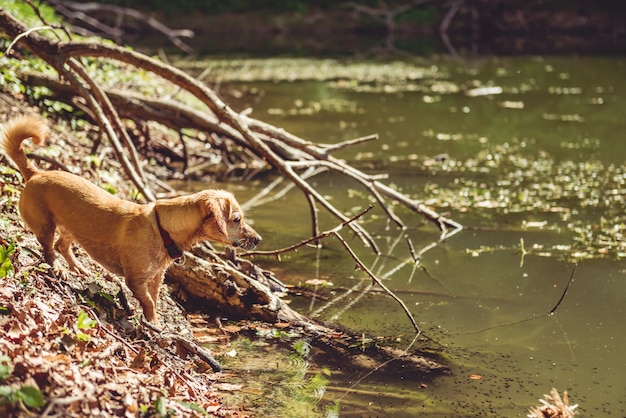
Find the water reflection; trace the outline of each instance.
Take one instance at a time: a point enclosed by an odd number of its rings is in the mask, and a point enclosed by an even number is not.
[[[626,295],[623,234],[626,230],[624,212],[626,143],[622,135],[626,102],[625,60],[617,58],[519,58],[484,60],[468,64],[420,64],[428,70],[406,78],[349,78],[281,83],[257,82],[229,85],[245,93],[232,105],[254,108],[254,116],[284,128],[307,139],[333,143],[377,132],[381,139],[338,154],[364,169],[390,173],[389,184],[417,199],[423,199],[466,226],[465,231],[424,253],[416,267],[406,243],[408,237],[419,250],[437,240],[439,231],[416,215],[407,231],[399,231],[372,216],[366,222],[380,242],[385,256],[377,258],[363,248],[358,255],[402,297],[433,344],[453,362],[453,374],[430,382],[373,374],[345,394],[356,377],[337,369],[325,400],[341,400],[343,416],[525,416],[528,408],[553,387],[568,391],[584,416],[626,415],[626,362],[623,350],[626,340],[622,325]],[[322,290],[328,298],[353,290],[335,304],[305,299],[292,301],[301,311],[335,321],[371,336],[392,336],[409,343],[413,331],[397,304],[380,292],[363,293],[369,282],[336,243],[329,242],[323,250],[303,250],[270,264],[281,271],[281,280],[300,284],[314,278],[334,283],[334,291]],[[264,248],[279,248],[304,239],[310,232],[308,205],[295,189],[280,199],[254,209],[249,215],[264,238]],[[358,193],[358,186],[334,175],[322,175],[315,181],[322,194],[332,196],[335,206],[345,209],[364,207],[367,203]],[[571,288],[554,315],[546,315],[563,294],[575,262],[579,264]],[[252,196],[259,185],[237,193]]]

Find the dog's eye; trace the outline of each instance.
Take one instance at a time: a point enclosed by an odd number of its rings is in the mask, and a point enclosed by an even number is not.
[[[241,216],[239,212],[234,212],[232,216],[232,221],[235,223],[240,223],[241,221]]]

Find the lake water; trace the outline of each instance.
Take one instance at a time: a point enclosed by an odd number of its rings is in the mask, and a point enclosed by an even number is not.
[[[363,380],[349,370],[334,368],[322,403],[340,401],[342,416],[523,416],[552,388],[568,391],[572,403],[578,403],[582,416],[626,416],[626,271],[624,235],[626,231],[626,59],[613,57],[516,57],[467,61],[417,60],[413,62],[371,63],[304,60],[244,60],[214,65],[213,76],[220,80],[224,100],[238,110],[251,107],[253,116],[315,142],[333,143],[375,133],[380,138],[336,154],[366,172],[389,173],[386,183],[461,223],[465,229],[422,255],[419,265],[413,264],[406,240],[408,236],[417,250],[437,241],[439,229],[411,211],[395,207],[409,227],[405,232],[383,223],[380,209],[366,216],[362,222],[375,236],[384,256],[376,257],[354,239],[350,241],[364,261],[405,302],[430,340],[416,343],[440,352],[450,361],[451,375],[428,380],[416,376],[375,373]],[[385,335],[408,345],[414,334],[409,321],[396,303],[380,292],[360,293],[370,282],[338,244],[329,239],[321,250],[305,249],[276,261],[264,260],[287,283],[303,285],[316,278],[333,284],[320,288],[321,301],[291,296],[293,306],[304,313],[351,328],[369,338]],[[247,212],[264,239],[261,250],[277,249],[306,239],[310,231],[309,208],[301,193],[295,189],[278,199]],[[368,204],[359,186],[338,175],[324,174],[310,181],[339,208],[353,214]],[[228,185],[244,202],[273,179],[263,178],[250,182]],[[577,264],[569,290],[553,315],[547,315],[563,294]],[[323,216],[322,230],[336,226],[336,220]]]

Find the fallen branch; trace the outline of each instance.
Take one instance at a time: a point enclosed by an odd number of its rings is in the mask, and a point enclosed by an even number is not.
[[[193,53],[193,49],[179,38],[190,38],[194,37],[194,32],[187,29],[178,30],[169,28],[152,16],[135,9],[108,4],[93,2],[82,3],[63,0],[46,0],[73,24],[74,32],[89,36],[99,36],[113,40],[118,44],[122,43],[126,32],[122,29],[124,18],[128,17],[165,35],[176,47],[189,54]],[[106,25],[102,19],[94,18],[93,15],[104,15],[109,14],[115,17],[115,26]]]
[[[196,355],[202,360],[209,364],[213,371],[218,372],[222,371],[221,365],[219,363],[211,354],[209,350],[200,346],[196,343],[177,334],[170,332],[165,332],[157,327],[149,323],[142,317],[142,325],[155,333],[155,338],[159,340],[172,340],[184,348],[186,351]]]

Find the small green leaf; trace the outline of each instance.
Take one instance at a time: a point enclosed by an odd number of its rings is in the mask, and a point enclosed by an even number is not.
[[[89,329],[93,328],[97,325],[97,321],[91,319],[90,316],[84,311],[82,309],[78,315],[77,321],[77,325],[79,329]]]
[[[0,386],[0,399],[5,398],[9,398],[7,399],[12,400],[12,396],[14,392],[13,388],[10,386]]]
[[[167,417],[166,403],[164,398],[163,397],[159,397],[155,402],[155,409],[157,414],[161,417]]]
[[[303,340],[297,340],[293,345],[294,350],[302,357],[305,357],[309,355],[310,351],[310,344],[307,342]]]
[[[11,373],[12,372],[11,359],[7,356],[0,356],[0,380],[6,379]]]
[[[105,292],[98,292],[98,296],[99,295],[105,299],[114,306],[116,303],[115,296]]]
[[[40,391],[36,388],[31,386],[23,386],[16,392],[16,396],[23,401],[26,406],[32,408],[39,408],[45,405],[45,401]]]
[[[0,245],[0,278],[6,277],[13,273],[14,269],[10,257],[15,253],[15,245],[12,241],[7,247]]]

